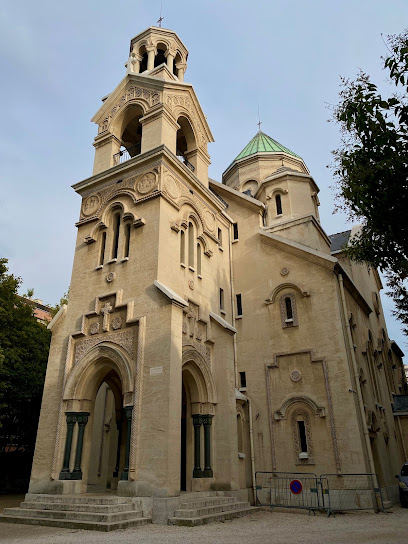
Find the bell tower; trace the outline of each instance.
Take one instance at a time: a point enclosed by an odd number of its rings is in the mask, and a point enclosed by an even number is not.
[[[68,305],[63,307],[51,324],[52,340],[30,488],[30,493],[84,493],[95,485],[117,490],[118,495],[146,497],[175,497],[183,490],[237,489],[236,444],[235,386],[232,314],[229,250],[230,217],[225,213],[226,203],[208,188],[208,143],[214,140],[192,85],[184,81],[188,51],[174,31],[152,26],[132,39],[124,77],[103,102],[92,119],[96,124],[94,174],[72,186],[82,198]],[[105,412],[113,423],[108,433],[99,433]],[[216,419],[217,402],[228,415]],[[102,451],[107,453],[96,468],[94,461]],[[222,361],[213,375],[213,361]]]
[[[191,84],[184,83],[184,75],[187,68],[188,51],[175,32],[164,28],[151,27],[133,38],[130,43],[130,53],[126,65],[126,75],[113,92],[102,99],[103,104],[92,119],[98,126],[98,133],[94,142],[95,152],[94,175],[162,146],[180,159],[204,185],[208,186],[208,167],[210,163],[207,146],[213,139],[205,117]]]

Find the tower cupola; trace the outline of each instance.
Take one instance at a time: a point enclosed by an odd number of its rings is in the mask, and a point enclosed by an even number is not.
[[[151,27],[134,37],[130,43],[130,55],[126,65],[128,73],[150,75],[154,75],[155,69],[165,65],[171,74],[173,74],[180,82],[184,82],[184,75],[187,68],[187,63],[188,51],[180,39],[174,31],[158,27]]]
[[[260,130],[242,150],[223,173],[223,183],[235,189],[258,199],[267,206],[266,222],[271,223],[280,223],[307,215],[311,215],[319,219],[318,208],[319,202],[317,196],[319,189],[311,176],[305,163],[301,157]]]

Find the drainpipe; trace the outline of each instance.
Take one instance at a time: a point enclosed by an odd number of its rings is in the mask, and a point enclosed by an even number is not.
[[[236,320],[234,297],[235,292],[234,287],[234,281],[232,259],[232,238],[231,231],[233,227],[231,223],[229,230],[229,251],[230,273],[230,282],[231,286],[230,290],[231,296],[232,320],[232,324],[235,329]],[[233,348],[234,364],[235,386],[236,389],[239,389],[238,371],[237,358],[237,347],[236,332],[233,336]]]
[[[249,420],[250,445],[251,466],[252,482],[254,502],[255,505],[256,499],[256,489],[255,466],[254,446],[253,433],[253,426],[252,407],[252,403],[251,398],[247,397],[248,406]]]
[[[343,313],[347,332],[347,336],[352,363],[355,381],[355,385],[362,424],[366,447],[367,460],[368,462],[370,472],[376,475],[376,471],[373,458],[368,428],[367,426],[363,400],[360,383],[358,368],[354,350],[349,320],[347,318],[347,309],[344,290],[343,275],[338,273],[338,278],[340,290]]]

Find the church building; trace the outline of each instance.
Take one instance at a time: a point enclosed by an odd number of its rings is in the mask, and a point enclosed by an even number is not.
[[[227,167],[220,181],[208,178],[212,132],[191,83],[186,82],[188,50],[174,31],[153,26],[131,39],[125,77],[105,98],[92,120],[97,126],[93,175],[72,186],[81,198],[69,301],[51,321],[52,339],[29,492],[30,498],[41,502],[41,496],[71,496],[109,492],[114,496],[142,500],[144,518],[171,519],[184,494],[222,493],[246,504],[255,502],[256,471],[322,474],[376,473],[385,501],[399,497],[395,476],[407,455],[402,429],[393,413],[393,396],[406,393],[400,348],[388,338],[380,296],[381,280],[373,266],[352,263],[343,250],[357,229],[329,236],[319,221],[319,188],[301,157],[260,130]]]

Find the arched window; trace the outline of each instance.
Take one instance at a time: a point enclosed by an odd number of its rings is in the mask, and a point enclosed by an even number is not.
[[[140,73],[142,73],[147,70],[148,55],[146,50],[145,46],[142,46],[139,51],[139,54],[142,58],[140,65]]]
[[[118,255],[119,236],[120,230],[120,213],[116,213],[113,218],[113,223],[114,229],[113,234],[112,255],[112,259],[117,259]]]
[[[176,154],[179,158],[190,170],[194,172],[196,167],[196,158],[191,157],[188,159],[189,152],[194,151],[197,149],[196,139],[190,122],[185,116],[181,116],[176,120],[180,128],[178,129],[176,137]]]
[[[197,243],[197,272],[198,276],[201,276],[201,247],[200,243]]]
[[[131,230],[131,226],[128,222],[125,227],[125,235],[124,254],[124,258],[128,258],[129,257],[130,247],[130,238]]]
[[[290,297],[285,297],[285,301],[286,317],[287,320],[293,320],[293,315],[292,302]]]
[[[185,265],[185,234],[183,230],[181,230],[180,233],[180,264]]]
[[[285,293],[280,298],[280,310],[282,325],[283,328],[290,327],[298,326],[298,319],[296,303],[296,299],[294,293]]]
[[[154,65],[154,67],[160,66],[161,64],[166,63],[166,55],[165,57],[166,50],[166,46],[163,44],[158,44],[157,48],[157,52],[155,56]]]
[[[282,215],[282,208],[281,195],[279,194],[278,193],[275,197],[276,207],[276,211],[277,215]]]
[[[313,457],[313,452],[311,432],[310,421],[309,416],[307,411],[303,409],[297,409],[292,416],[292,431],[294,446],[295,460],[295,464],[314,464]]]
[[[142,108],[138,105],[134,104],[128,106],[124,111],[123,115],[120,121],[120,126],[118,126],[118,137],[121,141],[121,150],[113,156],[113,161],[114,165],[122,163],[140,154],[141,153],[142,137],[142,125],[140,120],[144,113]]]
[[[194,255],[195,243],[194,226],[192,222],[189,222],[188,227],[188,264],[190,268],[194,269]]]
[[[102,234],[101,238],[100,251],[99,262],[99,266],[103,266],[104,262],[105,251],[106,243],[106,232],[105,230]]]

